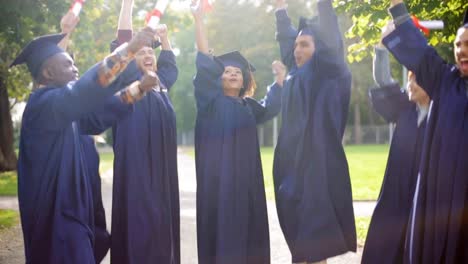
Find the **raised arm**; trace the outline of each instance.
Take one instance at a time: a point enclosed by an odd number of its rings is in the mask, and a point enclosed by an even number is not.
[[[144,97],[148,91],[158,84],[159,81],[157,76],[153,72],[149,71],[144,74],[142,78],[120,92],[119,95],[112,96],[111,98],[106,100],[104,104],[97,108],[97,110],[87,115],[79,120],[79,125],[81,134],[95,135],[100,134],[113,125],[119,120],[128,114],[133,109],[132,104],[138,101]]]
[[[110,47],[110,51],[112,52],[119,46],[124,43],[129,41],[132,37],[133,32],[132,15],[133,4],[133,0],[122,0],[122,3],[119,17],[117,30],[116,35],[116,39],[111,42]]]
[[[279,43],[282,62],[290,69],[296,66],[294,56],[294,50],[295,42],[297,35],[297,29],[294,28],[288,15],[286,9],[287,5],[285,0],[277,0],[276,3],[276,13],[275,11],[277,29],[276,34],[276,39]]]
[[[146,28],[137,34],[128,45],[124,45],[120,47],[113,53],[89,70],[77,81],[73,83],[69,83],[66,87],[46,88],[41,89],[51,89],[46,92],[41,93],[36,105],[41,107],[41,111],[35,113],[35,120],[39,123],[45,123],[50,124],[49,129],[60,129],[66,126],[73,121],[77,121],[85,115],[94,111],[103,104],[106,99],[136,80],[138,76],[138,70],[136,65],[133,61],[134,54],[144,45],[148,45],[154,37],[154,33],[150,28]]]
[[[327,50],[331,50],[334,54],[333,55],[337,56],[343,60],[344,60],[343,47],[343,42],[341,34],[338,23],[338,20],[332,5],[332,0],[318,0],[317,5],[319,21],[319,30],[320,38],[325,45]]]
[[[59,42],[58,46],[64,50],[67,50],[71,33],[73,32],[76,26],[80,19],[70,10],[63,16],[60,22],[61,32],[62,33],[66,34],[66,36]]]
[[[176,81],[178,76],[178,69],[176,65],[175,55],[173,53],[170,41],[168,37],[168,30],[166,24],[161,24],[156,31],[161,43],[162,50],[158,58],[157,65],[157,73],[161,81],[167,90],[171,90],[170,89]]]
[[[247,97],[246,100],[250,105],[256,119],[257,124],[265,122],[271,119],[277,115],[281,111],[282,93],[282,89],[284,80],[286,76],[286,66],[279,61],[274,61],[272,64],[272,69],[275,81],[268,89],[267,95],[261,100],[257,102],[256,100]]]
[[[392,77],[390,70],[389,53],[387,49],[381,44],[375,46],[374,51],[375,51],[375,55],[373,59],[373,75],[375,83],[379,86],[385,86],[395,82]]]
[[[394,55],[398,62],[405,66],[409,70],[413,72],[417,77],[417,82],[421,85],[431,98],[437,98],[440,91],[442,76],[453,68],[445,62],[437,53],[433,47],[429,46],[426,39],[419,30],[414,25],[402,0],[392,0],[392,6],[390,10],[394,23],[395,30],[391,25],[387,25],[387,29],[382,35],[382,41],[389,51]]]
[[[121,10],[120,11],[117,30],[128,30],[132,31],[133,30],[132,17],[133,4],[134,0],[122,0]]]
[[[195,28],[196,42],[197,50],[202,53],[207,55],[211,53],[210,52],[208,44],[208,38],[207,38],[205,26],[203,21],[204,15],[204,10],[203,12],[204,6],[204,1],[202,1],[192,0],[191,7],[192,14],[194,18]]]

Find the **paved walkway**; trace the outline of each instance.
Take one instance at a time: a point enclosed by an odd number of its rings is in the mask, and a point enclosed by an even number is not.
[[[198,263],[197,258],[196,228],[196,202],[195,195],[196,187],[195,166],[193,158],[179,152],[178,158],[181,212],[181,264],[194,264]],[[274,201],[269,201],[268,206],[269,224],[270,228],[271,256],[272,264],[286,264],[291,263],[291,257],[279,225]],[[106,212],[108,226],[111,227],[112,187],[112,169],[102,175],[102,189],[103,201]],[[350,253],[327,260],[329,264],[347,264],[360,263],[362,248],[359,248],[357,253]],[[354,202],[354,208],[356,216],[370,216],[375,206],[375,202]],[[16,254],[11,254],[16,250],[11,248],[6,251],[0,251],[0,263],[25,263],[21,259],[17,262],[3,262],[3,260],[15,258],[22,254],[22,246],[17,245]],[[0,197],[0,208],[18,209],[17,197]],[[22,236],[21,229],[17,227],[13,230],[17,236]],[[109,264],[109,257],[107,256],[102,263]],[[8,258],[9,254],[13,257]]]

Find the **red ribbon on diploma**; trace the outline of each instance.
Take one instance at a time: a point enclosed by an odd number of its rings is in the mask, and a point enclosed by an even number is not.
[[[156,16],[160,18],[161,18],[163,14],[162,13],[161,11],[157,9],[153,9],[152,11],[147,13],[145,18],[145,22],[147,25],[150,20],[152,16]]]
[[[419,21],[416,16],[411,16],[413,22],[417,28],[418,28],[427,36],[429,35],[430,31],[429,29],[421,25]]]
[[[70,9],[71,11],[75,11],[75,9],[77,5],[79,5],[78,9],[76,9],[77,12],[79,12],[75,15],[78,15],[81,10],[81,9],[84,4],[86,0],[75,0],[71,6]]]

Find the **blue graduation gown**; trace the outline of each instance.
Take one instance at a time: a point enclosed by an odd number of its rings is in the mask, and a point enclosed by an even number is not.
[[[102,201],[101,186],[101,181],[99,173],[99,156],[94,144],[94,140],[90,136],[84,135],[82,137],[82,146],[85,158],[86,158],[88,167],[88,173],[92,187],[94,215],[94,234],[95,238],[94,249],[94,254],[96,263],[100,263],[107,253],[110,247],[110,235],[107,230],[105,218],[105,213]]]
[[[292,262],[320,261],[329,257],[356,250],[356,238],[351,188],[347,162],[343,147],[341,143],[348,115],[351,85],[351,74],[344,60],[342,39],[340,35],[336,16],[330,1],[318,1],[318,12],[321,31],[315,38],[316,50],[311,60],[299,68],[296,66],[293,54],[297,30],[293,28],[285,10],[277,11],[277,38],[279,42],[283,62],[290,70],[284,85],[282,115],[282,124],[275,153],[273,170],[277,208],[280,224],[292,255]]]
[[[87,163],[92,188],[94,215],[94,231],[95,235],[94,252],[96,263],[100,263],[106,255],[110,247],[110,235],[107,229],[105,212],[102,200],[101,185],[101,180],[99,170],[99,156],[93,138],[87,135],[97,135],[102,133],[120,119],[124,117],[132,111],[132,105],[124,104],[118,96],[113,96],[99,109],[95,111],[91,114],[80,120],[80,132],[83,134],[82,139],[83,150]]]
[[[23,115],[21,132],[18,171],[18,195],[24,239],[26,263],[95,263],[93,248],[95,243],[93,194],[86,156],[80,131],[78,121],[85,123],[82,119],[96,109],[109,97],[132,82],[137,70],[136,64],[132,62],[122,74],[108,87],[102,87],[96,82],[99,64],[92,68],[76,82],[63,87],[48,87],[37,89],[31,93]]]
[[[384,43],[399,62],[415,73],[418,82],[425,90],[432,99],[433,103],[426,132],[421,160],[419,182],[416,191],[408,243],[408,260],[412,263],[468,263],[468,163],[466,159],[468,155],[468,100],[465,79],[461,78],[458,70],[454,65],[448,64],[440,57],[410,20],[396,27],[395,31],[384,39]]]
[[[374,108],[387,122],[396,123],[389,152],[385,174],[378,201],[371,220],[362,257],[362,264],[386,263],[390,264],[403,263],[403,256],[406,232],[413,200],[415,186],[419,168],[423,140],[426,122],[422,122],[418,128],[417,122],[418,116],[415,104],[409,101],[407,95],[401,92],[398,83],[372,90],[370,96]]]
[[[111,263],[134,263],[138,264],[163,263],[180,263],[180,229],[179,196],[177,166],[177,146],[175,114],[167,92],[152,90],[142,99],[134,104],[134,112],[121,120],[113,127],[114,149],[114,172],[112,218]],[[157,73],[161,82],[161,88],[170,89],[175,82],[178,74],[174,54],[170,51],[163,50],[158,59],[158,69]]]
[[[266,201],[256,125],[270,119],[279,113],[281,105],[281,91],[278,85],[273,85],[264,100],[259,103],[251,98],[235,98],[224,95],[221,78],[224,67],[208,56],[198,52],[196,60],[197,73],[194,80],[195,96],[198,110],[195,131],[195,146],[197,185],[197,234],[199,263],[207,264],[214,263],[220,264],[231,263],[255,264],[270,263],[269,233]]]

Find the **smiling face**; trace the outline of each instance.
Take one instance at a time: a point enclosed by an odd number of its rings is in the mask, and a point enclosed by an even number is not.
[[[232,66],[225,66],[224,71],[222,75],[222,82],[223,88],[225,95],[234,96],[239,96],[240,91],[243,87],[243,76],[242,71],[240,68]]]
[[[457,33],[456,38],[454,42],[454,54],[456,63],[462,77],[468,77],[468,28],[462,27],[457,31]]]
[[[145,46],[138,51],[135,56],[135,59],[138,66],[141,70],[157,71],[156,57],[152,48],[150,47]]]
[[[75,65],[73,60],[68,53],[62,52],[54,55],[47,60],[41,68],[40,84],[52,84],[58,86],[66,86],[69,82],[78,80],[78,69]]]
[[[310,35],[298,35],[295,42],[294,53],[295,60],[297,67],[301,67],[302,66],[309,60],[310,60],[315,52],[315,45],[314,38]]]

